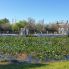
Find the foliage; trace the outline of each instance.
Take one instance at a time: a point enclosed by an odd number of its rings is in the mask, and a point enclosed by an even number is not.
[[[0,32],[6,32],[11,30],[11,28],[10,25],[11,27],[9,19],[5,18],[4,19],[0,19]]]
[[[0,24],[4,24],[9,23],[9,19],[5,18],[4,19],[0,19]]]
[[[41,60],[61,60],[65,59],[66,56],[69,55],[69,38],[67,37],[26,37],[16,36],[18,37],[10,36],[2,36],[4,37],[0,37],[0,52],[4,53],[4,54],[8,53],[9,54],[16,55],[16,53],[20,53],[23,52],[21,53],[25,52],[29,55],[30,55],[35,58],[37,57],[38,58]]]
[[[12,31],[19,31],[19,28],[16,24],[13,24],[11,25]]]
[[[12,23],[8,20],[10,19],[5,18],[1,19],[0,20],[0,34],[2,30],[3,32],[6,31],[4,32],[8,31],[11,32],[9,30],[13,31],[11,33],[15,32],[13,33],[18,32],[20,32],[21,28],[25,28],[29,29],[29,33],[31,34],[38,33],[59,33],[58,29],[61,28],[61,23],[63,28],[63,23],[65,28],[65,30],[67,26],[69,28],[68,20],[67,22],[62,22],[64,21],[60,22],[58,21],[54,23],[47,24],[44,22],[44,18],[43,20],[36,21],[36,20],[32,18],[28,18],[27,20],[21,20],[13,22],[13,19],[12,22],[14,23],[10,24]]]

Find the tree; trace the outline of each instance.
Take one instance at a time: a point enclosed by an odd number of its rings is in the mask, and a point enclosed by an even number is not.
[[[33,34],[34,32],[35,34],[36,29],[35,24],[35,20],[32,18],[28,18],[28,23],[26,27],[27,28],[29,29],[29,33]]]
[[[16,24],[12,24],[11,27],[13,32],[18,31],[19,31],[19,28],[17,24],[15,23]]]
[[[27,22],[26,20],[22,20],[24,21],[20,21],[16,23],[19,28],[20,29],[26,27],[28,23]]]
[[[46,25],[44,24],[44,20],[41,20],[36,24],[36,28],[38,32],[40,32],[45,33],[46,31],[45,27],[46,29]]]
[[[58,30],[60,26],[59,27],[59,22],[57,20],[57,22],[50,24],[49,23],[46,27],[46,30],[50,33],[52,33],[57,32],[58,34]]]
[[[11,27],[10,28],[10,23],[9,19],[5,18],[4,19],[0,19],[0,32],[5,32],[10,31]]]
[[[15,33],[15,31],[19,32],[21,28],[22,28],[26,27],[27,23],[27,21],[23,20],[24,21],[20,21],[16,23],[11,25],[12,29],[12,31],[14,31]]]
[[[0,24],[4,24],[9,23],[9,19],[5,18],[0,20]]]

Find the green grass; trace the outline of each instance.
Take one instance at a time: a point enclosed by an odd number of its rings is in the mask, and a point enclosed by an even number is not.
[[[16,55],[18,52],[18,54],[21,53],[26,53],[28,55],[32,54],[30,55],[35,58],[36,57],[40,59],[41,60],[45,60],[45,58],[58,60],[62,60],[65,59],[65,56],[69,55],[69,38],[67,37],[25,37],[17,36],[19,37],[7,36],[2,36],[4,37],[0,37],[0,52],[4,53],[5,54]]]
[[[53,62],[45,64],[30,64],[26,63],[20,64],[7,64],[3,65],[5,64],[1,65],[0,64],[0,69],[69,69],[69,61],[65,61],[61,62]]]

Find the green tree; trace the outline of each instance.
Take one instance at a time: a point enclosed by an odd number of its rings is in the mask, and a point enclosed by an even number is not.
[[[19,28],[16,23],[14,24],[12,24],[11,27],[13,32],[18,31],[19,31]]]
[[[21,28],[22,28],[26,27],[27,23],[27,21],[25,20],[21,21],[20,21],[16,23],[11,25],[12,29],[12,31],[16,31],[19,32]]]
[[[27,21],[25,20],[21,21],[20,21],[15,24],[19,27],[19,29],[23,28],[27,26]]]
[[[10,22],[9,19],[5,18],[4,19],[0,19],[0,24],[5,24]]]
[[[10,24],[10,23],[9,19],[5,18],[4,19],[0,19],[0,32],[6,32],[10,30],[11,29]]]

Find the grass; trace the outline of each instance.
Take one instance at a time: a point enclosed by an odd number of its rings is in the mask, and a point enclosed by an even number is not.
[[[69,61],[64,61],[62,62],[53,62],[45,64],[31,64],[27,63],[19,64],[3,64],[2,66],[0,62],[0,69],[69,69]]]
[[[59,60],[63,59],[61,60],[66,59],[66,56],[69,55],[69,38],[64,36],[65,37],[27,37],[17,36],[19,37],[15,36],[17,37],[9,36],[4,36],[2,37],[1,35],[0,40],[0,52],[4,54],[9,54],[14,56],[15,55],[22,53],[26,53],[28,55],[32,54],[30,55],[35,58],[36,57],[40,59],[41,60],[52,59]]]
[[[42,59],[43,60],[44,59],[45,61],[45,57],[51,59],[58,59],[63,60],[63,59],[65,55],[69,55],[69,38],[67,37],[57,37],[49,38],[45,37],[47,38],[43,37],[44,38],[36,37],[12,37],[8,36],[10,37],[0,37],[0,52],[5,53],[3,54],[7,54],[16,55],[16,53],[24,53],[31,54],[33,58],[37,57],[41,60]],[[44,64],[34,64],[28,63],[14,64],[10,64],[2,62],[0,64],[0,69],[69,69],[69,61],[65,61],[61,62],[57,61],[59,62],[51,62]]]

